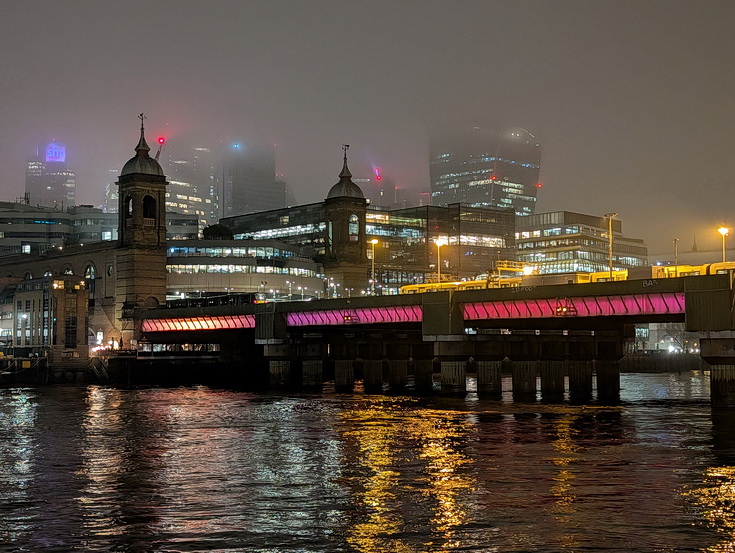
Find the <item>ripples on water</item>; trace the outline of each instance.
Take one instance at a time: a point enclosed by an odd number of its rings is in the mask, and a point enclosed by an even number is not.
[[[707,377],[699,373],[678,375],[622,375],[622,405],[613,407],[530,404],[484,401],[470,395],[466,400],[348,395],[278,397],[198,388],[129,390],[101,388],[41,388],[0,390],[0,551],[174,551],[261,552],[584,551],[735,551],[735,415],[710,409]]]

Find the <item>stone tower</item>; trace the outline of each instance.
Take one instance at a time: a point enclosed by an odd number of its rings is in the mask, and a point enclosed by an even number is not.
[[[116,282],[116,318],[119,322],[122,337],[126,344],[139,337],[134,324],[134,313],[136,309],[152,308],[166,302],[166,237],[165,198],[166,178],[158,161],[149,156],[150,149],[146,142],[144,134],[144,117],[141,113],[140,139],[135,149],[136,155],[125,164],[118,179],[119,193],[119,239],[115,262]]]
[[[352,176],[347,165],[347,150],[350,146],[344,145],[343,167],[339,176],[340,180],[330,189],[324,204],[327,231],[326,257],[324,261],[325,273],[328,279],[334,279],[335,284],[340,284],[343,290],[352,289],[357,296],[361,290],[367,290],[369,275],[365,233],[365,222],[367,203],[362,191],[352,180]]]

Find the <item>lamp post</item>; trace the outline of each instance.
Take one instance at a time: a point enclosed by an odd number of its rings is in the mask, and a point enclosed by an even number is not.
[[[375,245],[380,242],[376,239],[370,240],[371,248],[371,295],[375,295]]]
[[[440,251],[441,247],[447,244],[447,238],[437,237],[434,241],[437,247],[437,277],[439,284],[439,288],[441,288],[441,260]]]
[[[674,238],[673,241],[674,248],[675,270],[675,277],[678,277],[678,246],[679,238]]]
[[[610,212],[612,213],[607,213],[603,216],[608,219],[608,245],[609,267],[609,278],[612,282],[613,278],[613,237],[612,222],[613,218],[619,214],[615,212]]]
[[[726,227],[720,227],[719,229],[718,227],[718,231],[722,236],[722,262],[725,263],[726,261],[726,238],[728,235],[730,229]]]

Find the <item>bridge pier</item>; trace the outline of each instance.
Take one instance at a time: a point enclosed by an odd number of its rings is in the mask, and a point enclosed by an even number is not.
[[[488,397],[492,399],[500,399],[502,395],[501,371],[502,361],[498,360],[481,360],[477,362],[477,392],[479,397]]]
[[[383,389],[383,359],[363,359],[363,379],[364,391],[367,393],[382,393]]]
[[[323,361],[315,359],[306,359],[301,361],[301,386],[304,391],[313,392],[321,392],[323,384]]]
[[[525,401],[532,402],[536,401],[536,380],[539,362],[534,360],[524,360],[522,361],[512,361],[511,367],[513,398],[517,401]]]
[[[700,340],[700,350],[702,359],[708,364],[710,372],[710,389],[711,403],[718,406],[735,407],[735,337],[732,332],[727,332],[730,336],[710,338],[704,338]]]
[[[592,360],[569,360],[567,363],[567,371],[569,379],[569,387],[570,399],[572,403],[587,403],[591,401],[593,385],[593,381]]]
[[[462,396],[466,395],[466,361],[441,361],[441,391],[443,395],[453,395]]]
[[[562,400],[564,396],[565,388],[566,362],[562,360],[544,360],[540,362],[541,391],[543,400],[553,402]]]
[[[617,403],[620,399],[620,364],[619,360],[595,360],[594,366],[595,368],[598,401],[606,403]]]
[[[466,395],[466,366],[467,360],[473,353],[473,344],[464,340],[462,335],[461,340],[451,339],[447,341],[438,341],[434,343],[434,351],[440,362],[441,370],[441,393],[445,395],[462,396]]]
[[[414,380],[415,392],[419,395],[425,395],[433,393],[433,363],[432,359],[414,359],[413,368],[414,366]]]
[[[335,366],[335,391],[339,393],[354,393],[355,376],[353,361],[349,360],[337,359],[334,364]]]
[[[387,345],[388,382],[391,393],[401,393],[405,391],[408,378],[408,359],[410,352],[410,344],[403,342],[394,342]]]

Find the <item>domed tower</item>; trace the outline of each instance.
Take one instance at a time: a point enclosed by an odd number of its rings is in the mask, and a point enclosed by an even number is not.
[[[326,259],[324,261],[326,276],[334,279],[335,283],[341,285],[343,290],[351,287],[358,295],[360,290],[367,290],[369,277],[365,233],[365,221],[367,202],[360,187],[354,183],[347,165],[347,150],[349,146],[345,145],[342,171],[339,176],[340,180],[329,191],[324,204],[327,229]]]
[[[139,337],[134,324],[134,310],[145,308],[153,308],[166,302],[166,237],[165,198],[166,178],[159,163],[149,155],[150,149],[146,142],[144,134],[144,114],[141,115],[140,139],[135,149],[136,155],[124,165],[117,183],[119,187],[119,209],[118,248],[116,252],[116,318],[121,326],[121,334],[126,344]]]
[[[140,139],[135,149],[136,155],[124,165],[118,180],[119,192],[119,245],[124,246],[148,246],[157,247],[165,244],[166,236],[165,207],[165,189],[167,182],[160,164],[149,155],[150,149],[144,137],[144,123],[145,116],[140,114],[141,122]]]

